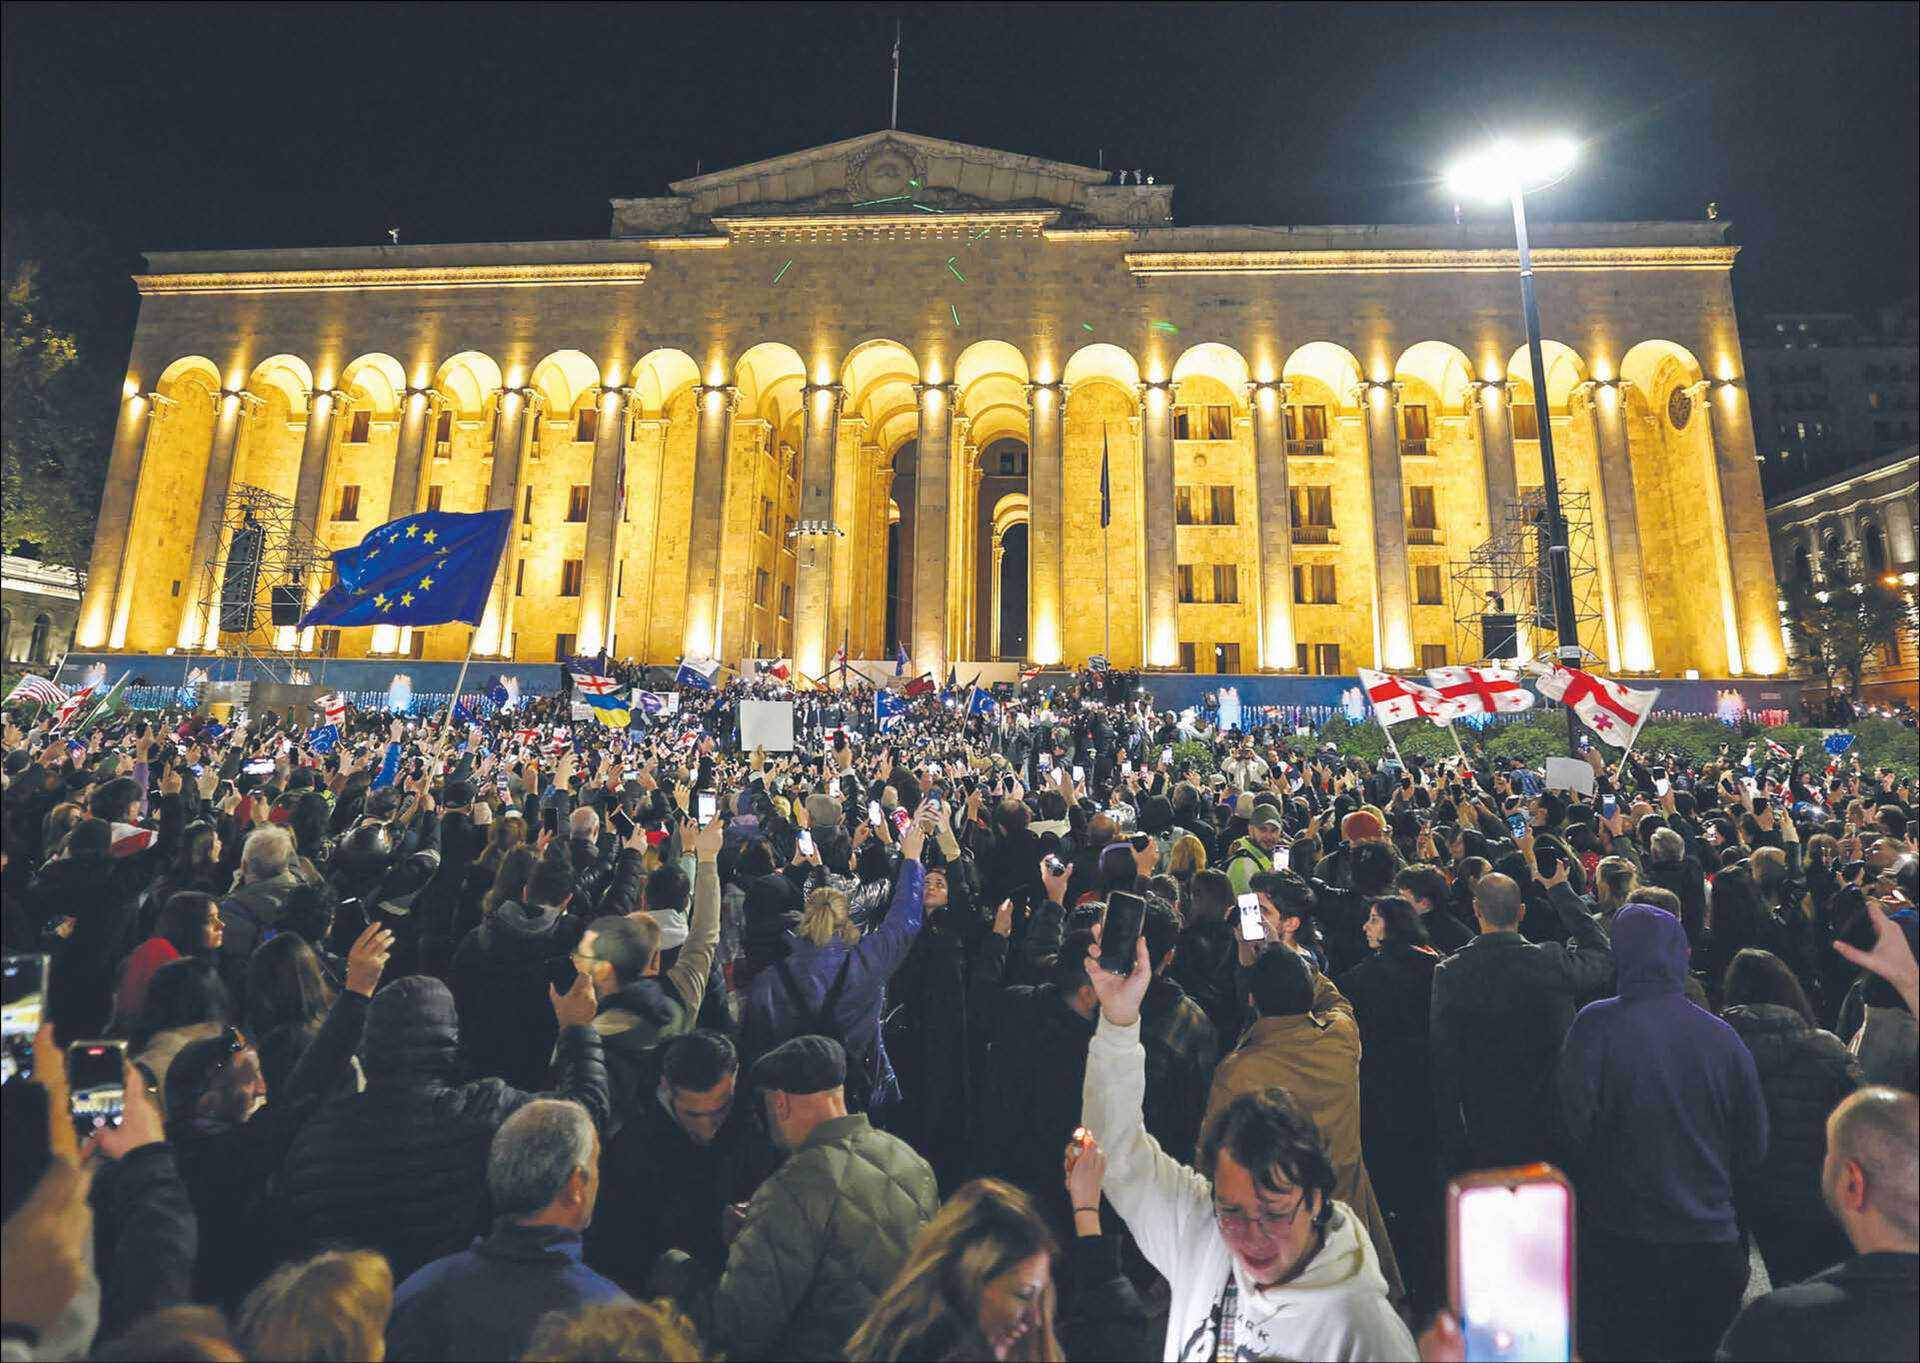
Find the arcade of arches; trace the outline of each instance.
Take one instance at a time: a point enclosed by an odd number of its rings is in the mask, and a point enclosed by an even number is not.
[[[1378,270],[1360,252],[1154,250],[1155,235],[1236,230],[1086,225],[1084,167],[998,205],[992,182],[941,220],[791,207],[759,218],[702,207],[712,176],[680,185],[694,223],[625,239],[616,203],[615,241],[550,284],[489,287],[457,274],[480,248],[415,247],[414,266],[313,252],[184,253],[142,279],[143,309],[79,631],[80,648],[145,653],[220,648],[218,626],[199,605],[207,566],[221,562],[221,506],[238,484],[273,491],[330,548],[408,511],[515,508],[513,531],[474,654],[533,662],[600,650],[636,659],[787,657],[816,677],[843,643],[853,658],[909,653],[916,669],[943,675],[951,661],[1002,658],[1071,666],[1103,652],[1119,667],[1336,672],[1457,662],[1449,572],[1541,477],[1533,384],[1543,381],[1563,483],[1591,496],[1600,610],[1585,643],[1612,671],[1770,675],[1782,669],[1773,577],[1736,349],[1698,351],[1732,328],[1724,247],[1664,246],[1542,256],[1549,340],[1541,379],[1512,331],[1511,274],[1494,268],[1499,251],[1381,251]],[[971,235],[1006,247],[995,279],[978,262],[965,301],[931,307],[881,291],[837,299],[831,263],[953,260]],[[282,632],[278,645],[337,656],[462,657],[470,627]],[[1649,300],[1698,274],[1713,326],[1687,330]],[[1640,297],[1655,339],[1634,315],[1595,319],[1564,287]],[[876,134],[939,169],[933,140]],[[755,312],[735,319],[727,300],[753,289]]]

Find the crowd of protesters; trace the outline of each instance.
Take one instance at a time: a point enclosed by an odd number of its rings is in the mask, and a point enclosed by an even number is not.
[[[1919,1351],[1914,785],[1851,760],[1730,746],[1711,762],[1640,753],[1575,796],[1518,763],[1348,761],[1301,732],[1214,730],[1088,686],[981,703],[932,692],[878,733],[867,691],[801,696],[793,752],[741,751],[733,730],[741,697],[787,693],[769,680],[682,691],[677,711],[609,729],[546,697],[460,727],[356,713],[321,743],[308,716],[121,715],[79,737],[17,714],[3,729],[5,951],[50,957],[43,1032],[7,1041],[4,1269],[5,1358],[408,1359],[1382,1359],[1462,1356],[1448,1304],[1447,1180],[1465,1172],[1551,1161],[1570,1178],[1578,1204],[1578,1349],[1585,1358],[1914,1358]],[[69,1115],[67,1044],[124,1042],[124,1117],[84,1130]],[[1131,970],[1100,947],[1112,895],[1146,901]]]

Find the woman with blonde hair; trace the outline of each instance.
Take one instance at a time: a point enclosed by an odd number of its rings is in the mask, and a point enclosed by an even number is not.
[[[851,918],[848,896],[835,888],[819,887],[807,895],[798,928],[787,941],[787,955],[756,973],[746,992],[743,1016],[743,1058],[760,1056],[793,1037],[810,1034],[827,1035],[843,1043],[847,1057],[845,1099],[850,1112],[880,1111],[898,1101],[901,1092],[880,1033],[888,981],[905,960],[922,925],[926,874],[920,860],[921,847],[940,814],[938,806],[924,805],[900,840],[901,857],[891,903],[876,928],[863,934]]]
[[[1047,1363],[1065,1358],[1055,1333],[1052,1265],[1058,1246],[1028,1193],[998,1179],[976,1179],[959,1188],[921,1233],[900,1272],[848,1344],[847,1357],[854,1363],[895,1363],[902,1360],[992,1359]]]
[[[312,1363],[348,1363],[349,1359],[380,1363],[385,1357],[385,1333],[393,1301],[394,1284],[391,1269],[382,1254],[364,1250],[327,1252],[280,1268],[248,1294],[237,1315],[235,1333],[245,1357],[258,1363],[273,1363],[278,1360],[303,1360]]]
[[[1207,855],[1205,845],[1200,838],[1189,832],[1183,832],[1174,840],[1169,849],[1165,870],[1179,882],[1184,897],[1194,874],[1207,866]]]
[[[1638,870],[1632,862],[1621,856],[1608,856],[1600,859],[1596,865],[1593,880],[1594,893],[1599,915],[1605,922],[1610,923],[1617,910],[1629,902],[1638,883]]]

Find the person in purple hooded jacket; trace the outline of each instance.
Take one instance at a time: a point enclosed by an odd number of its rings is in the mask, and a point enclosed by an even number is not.
[[[1752,1055],[1732,1027],[1685,997],[1689,948],[1682,923],[1664,909],[1629,902],[1614,917],[1611,940],[1619,993],[1581,1008],[1564,1041],[1555,1082],[1560,1132],[1581,1205],[1581,1351],[1584,1356],[1628,1359],[1708,1356],[1738,1309],[1750,1270],[1734,1209],[1734,1179],[1760,1164],[1769,1144],[1766,1103]]]

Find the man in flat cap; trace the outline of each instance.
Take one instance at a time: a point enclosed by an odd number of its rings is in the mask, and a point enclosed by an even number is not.
[[[694,1293],[688,1303],[711,1346],[727,1357],[761,1360],[841,1358],[847,1341],[897,1274],[917,1236],[940,1205],[932,1168],[904,1141],[872,1127],[864,1114],[848,1114],[843,1093],[847,1060],[839,1041],[803,1034],[766,1053],[749,1071],[748,1080],[764,1105],[768,1128],[787,1159],[757,1190],[731,1246],[724,1274],[709,1292]],[[660,1289],[683,1272],[669,1251],[653,1284]]]

